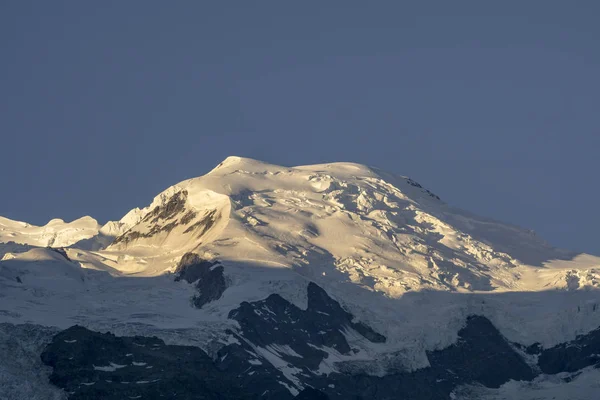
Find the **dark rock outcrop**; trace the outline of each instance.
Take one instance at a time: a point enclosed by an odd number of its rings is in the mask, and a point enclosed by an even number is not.
[[[229,330],[228,333],[232,335],[232,343],[220,349],[217,354],[216,360],[217,368],[224,373],[235,376],[238,383],[241,387],[253,388],[254,391],[261,394],[265,398],[280,398],[285,399],[291,397],[288,387],[293,387],[293,384],[287,379],[283,373],[261,355],[257,351],[254,345],[249,343],[239,336]]]
[[[70,262],[72,261],[69,257],[64,247],[52,247],[48,246],[47,248],[52,251],[59,254],[60,255],[68,261]]]
[[[411,372],[391,372],[387,375],[380,377],[361,374],[357,375],[330,374],[326,379],[310,381],[313,387],[323,391],[333,399],[386,399],[429,400],[450,399],[450,393],[460,384],[479,384],[489,387],[497,387],[511,380],[532,380],[536,375],[529,365],[520,357],[518,353],[491,323],[487,318],[480,316],[472,316],[467,319],[465,327],[458,332],[458,341],[445,349],[426,352],[431,366]]]
[[[162,232],[170,232],[177,226],[181,224],[181,220],[175,219],[185,208],[188,192],[184,190],[176,193],[162,206],[156,206],[153,210],[146,214],[139,224],[147,224],[152,227],[146,232],[140,232],[135,230],[135,226],[116,238],[112,244],[122,243],[126,244],[140,238],[148,238]],[[189,220],[191,218],[188,211],[181,219]],[[171,222],[165,223],[167,221]]]
[[[214,225],[218,218],[220,214],[217,214],[217,210],[211,210],[204,215],[203,218],[187,228],[184,233],[196,232],[198,237],[201,236],[209,230]],[[181,220],[188,220],[187,215]],[[188,224],[191,219],[189,221],[184,224]]]
[[[460,384],[479,384],[489,387],[497,387],[511,379],[530,380],[536,375],[506,340],[486,318],[475,316],[469,318],[456,343],[445,349],[426,353],[432,366],[411,372],[392,371],[384,377],[335,373],[324,375],[311,370],[317,361],[311,357],[327,355],[318,353],[309,353],[300,342],[302,331],[308,329],[327,329],[330,333],[336,326],[320,321],[312,321],[310,314],[323,309],[328,309],[332,321],[347,321],[340,306],[332,299],[312,305],[305,311],[297,309],[278,296],[269,296],[271,300],[253,303],[252,314],[259,310],[267,319],[239,319],[242,329],[240,333],[228,332],[232,337],[232,343],[220,349],[214,361],[200,348],[185,346],[171,346],[154,337],[117,337],[109,333],[101,334],[76,326],[59,333],[42,353],[42,362],[53,367],[51,383],[66,390],[72,399],[117,399],[129,397],[187,399],[292,399],[289,389],[295,386],[258,349],[274,344],[288,346],[298,352],[297,356],[278,354],[289,366],[303,371],[298,377],[301,383],[297,399],[405,399],[418,400],[449,399],[453,389]],[[344,347],[333,334],[327,343],[343,351]],[[314,286],[312,301],[321,299],[320,288]],[[318,344],[318,336],[307,335],[303,338]],[[284,315],[290,316],[282,326],[276,320]],[[287,323],[300,326],[298,330],[290,329]],[[285,331],[280,337],[275,326]],[[251,330],[248,324],[258,324]],[[263,325],[270,320],[272,326]]]
[[[163,206],[157,206],[150,212],[144,217],[144,220],[150,221],[152,223],[156,223],[161,220],[165,220],[172,219],[182,211],[184,210],[188,194],[189,193],[185,190],[175,193]]]
[[[432,197],[438,200],[441,200],[439,196],[436,195],[429,190],[424,188],[423,187],[422,185],[415,181],[410,178],[407,178],[406,180],[408,184],[412,186],[420,189],[431,197]]]
[[[190,223],[195,217],[196,219],[197,213],[194,211],[190,210],[181,218],[180,222],[182,225],[186,225]]]
[[[328,400],[329,398],[326,394],[318,390],[311,388],[307,388],[303,390],[295,397],[295,400]]]
[[[239,330],[225,332],[230,338],[227,345],[220,348],[212,360],[202,349],[186,346],[170,346],[156,338],[141,337],[119,338],[109,334],[101,334],[76,326],[57,334],[42,355],[43,363],[54,367],[50,382],[68,391],[71,399],[117,399],[130,397],[188,399],[291,399],[295,393],[298,399],[334,399],[345,400],[390,399],[431,400],[450,399],[452,391],[458,386],[468,384],[496,388],[511,380],[532,381],[540,371],[544,373],[575,372],[590,365],[600,366],[600,328],[569,342],[546,350],[538,345],[526,347],[511,343],[483,316],[469,315],[455,343],[441,350],[427,351],[430,366],[414,371],[406,371],[398,367],[389,367],[385,376],[375,376],[365,373],[331,372],[327,374],[320,372],[323,365],[333,366],[330,354],[353,355],[356,351],[345,338],[351,329],[372,343],[382,343],[387,339],[365,324],[354,322],[353,316],[316,284],[310,282],[307,288],[308,305],[305,311],[276,294],[255,302],[243,302],[240,307],[230,312],[229,317],[239,322]],[[200,259],[197,255],[187,254],[177,269],[178,279],[193,283],[201,282],[221,265]],[[538,355],[539,371],[525,361],[522,355],[524,351]]]
[[[261,386],[244,386],[237,376],[217,367],[216,363],[203,351],[197,347],[167,345],[159,339],[152,337],[117,337],[109,333],[103,334],[91,331],[79,326],[74,326],[58,334],[42,353],[41,358],[44,364],[54,367],[50,379],[51,383],[66,390],[71,400],[88,400],[155,399],[177,399],[238,400],[263,398],[268,399],[292,399],[290,392],[283,386],[274,381],[270,385],[271,390],[266,394]]]
[[[121,243],[126,245],[140,238],[149,238],[161,233],[169,233],[178,227],[186,227],[183,233],[194,233],[197,238],[199,238],[215,225],[220,216],[216,209],[205,210],[202,216],[198,220],[199,212],[193,209],[186,208],[188,193],[185,189],[172,195],[170,199],[164,204],[156,207],[145,215],[141,221],[119,236],[115,238],[112,245]]]
[[[600,369],[600,328],[583,335],[579,335],[575,340],[546,349],[537,348],[539,356],[538,359],[538,364],[543,373],[550,374],[556,374],[562,372],[574,372],[589,366],[594,366]]]
[[[364,324],[352,322],[353,316],[342,308],[338,302],[329,297],[323,289],[311,282],[307,287],[308,299],[308,308],[304,311],[275,293],[263,300],[251,303],[243,302],[239,308],[230,312],[229,317],[239,322],[241,329],[240,334],[247,340],[258,346],[265,347],[272,345],[288,346],[292,350],[291,354],[281,354],[282,358],[291,364],[312,370],[318,369],[321,363],[329,354],[319,348],[332,348],[342,354],[351,354],[352,350],[345,337],[344,330],[353,328],[367,339],[373,342],[385,342],[385,337],[377,333]]]
[[[510,380],[532,380],[536,375],[531,368],[492,324],[488,319],[482,316],[470,316],[467,320],[466,326],[458,332],[459,340],[454,344],[445,349],[426,353],[433,369],[437,370],[438,375],[448,375],[444,378],[459,383],[466,383],[475,382],[491,388],[497,388]]]
[[[224,275],[224,268],[216,261],[210,261],[204,260],[194,253],[186,253],[179,262],[175,272],[176,276],[174,281],[179,281],[184,280],[190,284],[194,284],[199,293],[193,297],[192,301],[195,307],[200,308],[210,302],[220,298],[226,288],[226,281]]]

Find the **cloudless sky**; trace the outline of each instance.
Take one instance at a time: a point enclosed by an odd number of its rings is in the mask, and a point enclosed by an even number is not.
[[[119,218],[134,206],[146,206],[158,192],[182,180],[204,174],[228,155],[239,155],[290,166],[335,161],[351,161],[377,166],[415,179],[453,205],[483,215],[531,228],[553,245],[600,254],[600,184],[600,2],[596,1],[376,1],[175,1],[47,1],[7,0],[0,2],[0,215],[42,225],[55,216],[69,220],[88,214],[103,222]]]

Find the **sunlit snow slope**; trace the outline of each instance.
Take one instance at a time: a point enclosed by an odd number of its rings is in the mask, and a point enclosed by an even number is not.
[[[527,230],[478,217],[449,206],[435,195],[408,178],[397,176],[358,164],[338,163],[287,168],[238,157],[229,157],[207,175],[179,183],[160,194],[151,206],[138,212],[140,221],[107,248],[106,253],[125,253],[151,259],[168,255],[175,258],[190,250],[202,252],[206,257],[270,268],[289,268],[304,276],[331,284],[351,283],[395,298],[409,291],[428,289],[462,291],[544,290],[550,288],[576,288],[597,285],[597,258],[568,252],[553,248]],[[148,275],[163,273],[153,262],[139,272]]]

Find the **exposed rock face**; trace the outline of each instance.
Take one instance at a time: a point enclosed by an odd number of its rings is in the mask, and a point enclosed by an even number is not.
[[[452,392],[459,386],[467,384],[496,388],[511,380],[532,381],[540,371],[549,374],[577,371],[591,365],[600,366],[600,329],[561,345],[545,350],[538,346],[530,346],[526,351],[539,355],[537,369],[525,362],[521,346],[511,343],[483,316],[470,316],[458,334],[458,340],[448,348],[426,352],[430,366],[411,372],[391,367],[384,376],[374,376],[363,373],[333,372],[325,373],[321,371],[322,362],[334,364],[330,354],[352,355],[356,352],[346,338],[351,329],[371,343],[383,343],[387,339],[365,324],[353,322],[353,316],[316,284],[310,282],[307,288],[308,305],[305,311],[276,294],[255,302],[244,302],[228,316],[240,323],[237,331],[225,331],[230,337],[229,343],[218,350],[213,360],[200,348],[185,346],[171,346],[154,337],[116,337],[110,334],[102,334],[76,326],[57,334],[42,354],[42,361],[53,368],[50,382],[66,390],[72,399],[170,398],[175,399],[290,399],[295,396],[299,399],[393,399],[430,400],[451,399]],[[178,279],[192,283],[203,281],[221,266],[190,253],[185,256],[177,270]]]
[[[266,348],[273,345],[287,346],[296,356],[281,355],[291,367],[304,370],[307,377],[313,375],[317,385],[323,379],[313,371],[329,353],[313,347],[324,347],[334,349],[343,354],[351,354],[352,350],[344,335],[344,330],[354,329],[373,342],[382,342],[386,339],[364,324],[352,322],[353,316],[345,310],[322,289],[311,282],[308,286],[308,309],[301,310],[278,295],[273,295],[262,301],[242,304],[238,309],[231,312],[231,317],[240,323],[241,331],[228,333],[233,336],[232,342],[219,350],[214,361],[198,347],[169,346],[157,338],[137,337],[122,337],[94,332],[77,325],[58,334],[42,355],[42,361],[55,369],[50,379],[53,384],[71,393],[70,399],[112,399],[142,396],[146,398],[160,398],[161,395],[176,399],[243,399],[248,398],[285,399],[297,394],[305,399],[328,399],[324,391],[311,388],[310,380],[303,389],[304,384],[290,379],[279,369],[277,363],[265,356]],[[177,279],[193,283],[210,282],[213,271],[222,271],[222,267],[216,263],[203,260],[196,254],[188,253],[177,268]]]
[[[185,210],[185,205],[188,193],[184,190],[175,193],[164,205],[155,207],[152,211],[145,215],[141,222],[147,222],[152,228],[147,232],[142,232],[130,230],[117,237],[112,244],[124,243],[126,244],[137,239],[151,237],[161,232],[169,232],[181,222],[175,219],[181,212]],[[182,220],[190,221],[194,216],[188,213],[182,216]],[[164,222],[171,221],[168,223]]]
[[[594,366],[600,369],[600,328],[588,333],[589,334],[579,336],[573,341],[566,343],[560,344],[551,348],[533,353],[539,353],[538,364],[543,373],[554,374],[561,372],[574,372],[589,366]]]
[[[201,236],[211,228],[215,223],[218,218],[217,210],[212,210],[207,213],[202,219],[190,226],[183,233],[189,233],[195,231],[197,232],[197,237]],[[181,220],[187,220],[186,225],[194,217],[187,215]]]
[[[214,361],[200,348],[185,346],[171,346],[154,337],[116,337],[110,333],[101,334],[76,326],[59,333],[42,354],[42,361],[54,369],[49,381],[70,393],[70,399],[118,399],[130,397],[188,399],[290,399],[294,393],[300,399],[449,399],[451,391],[460,384],[478,383],[488,387],[497,387],[509,380],[532,380],[536,375],[512,347],[486,318],[477,316],[469,318],[465,327],[460,331],[457,343],[445,349],[427,353],[432,366],[412,372],[393,372],[383,377],[334,373],[327,375],[314,372],[315,359],[327,355],[316,350],[311,354],[300,342],[299,332],[309,327],[310,312],[300,310],[305,316],[296,313],[273,295],[270,300],[251,304],[253,312],[261,309],[262,315],[276,317],[271,312],[292,313],[290,321],[295,319],[300,327],[296,330],[288,330],[281,336],[274,336],[275,326],[285,329],[286,323],[279,325],[274,321],[264,336],[259,336],[260,328],[267,329],[262,319],[243,320],[242,330],[244,337],[234,335],[241,339],[222,348]],[[290,366],[304,370],[301,384],[305,390],[287,390],[295,385],[258,350],[277,339],[279,346],[287,346],[301,353],[283,359]],[[320,321],[316,325],[332,331]],[[249,330],[252,323],[259,324]],[[306,337],[315,342],[319,339]]]
[[[71,262],[72,261],[69,257],[65,249],[63,248],[58,248],[48,247],[48,249],[53,251],[59,254],[64,257],[67,261]]]
[[[294,388],[293,383],[288,380],[284,374],[258,352],[255,346],[236,335],[232,332],[227,332],[233,335],[233,343],[226,346],[220,349],[217,354],[217,362],[219,370],[236,377],[236,380],[240,386],[250,388],[261,394],[261,398],[286,399],[298,392]],[[291,392],[288,388],[292,388]]]
[[[429,196],[434,198],[438,200],[441,200],[440,197],[431,192],[430,190],[423,188],[423,186],[417,182],[409,178],[406,179],[406,180],[408,184],[414,187],[420,188],[421,189],[429,195]]]
[[[518,354],[511,345],[485,317],[472,316],[467,319],[466,326],[459,331],[456,343],[444,349],[426,353],[431,366],[412,372],[394,372],[382,377],[363,375],[330,374],[327,378],[322,378],[312,386],[325,392],[333,399],[402,399],[419,400],[450,399],[451,392],[459,385],[470,383],[481,384],[488,387],[497,387],[511,379],[518,380],[532,380],[536,375],[531,368]],[[334,389],[329,386],[333,383]]]
[[[338,302],[329,297],[323,289],[311,282],[308,286],[308,306],[306,310],[302,310],[275,293],[264,300],[251,303],[243,302],[238,309],[232,311],[228,316],[238,321],[241,327],[241,335],[254,344],[264,348],[271,345],[289,346],[296,355],[282,354],[284,360],[297,366],[301,366],[310,370],[317,370],[321,361],[326,358],[328,354],[319,348],[327,347],[335,350],[342,354],[350,354],[352,350],[345,337],[344,330],[352,328],[372,342],[385,342],[385,337],[375,332],[369,327],[363,324],[352,322],[352,315],[344,310]]]
[[[162,341],[153,337],[117,337],[109,333],[103,334],[91,331],[79,326],[74,326],[58,334],[41,355],[42,361],[54,369],[50,377],[51,383],[64,389],[69,395],[69,399],[89,399],[118,400],[130,398],[157,399],[257,399],[260,394],[255,391],[253,387],[241,387],[235,376],[219,369],[210,357],[199,348],[188,346],[168,346]],[[266,399],[284,399],[292,397],[283,386],[281,391],[274,396],[265,396]]]
[[[194,283],[199,293],[193,297],[192,301],[195,307],[200,308],[209,302],[219,299],[227,287],[224,275],[224,268],[216,261],[208,261],[204,260],[194,253],[186,253],[180,261],[175,271],[176,275],[175,281],[184,280],[191,284]]]
[[[427,353],[430,363],[437,374],[445,375],[444,379],[458,383],[475,382],[480,383],[487,387],[496,388],[509,380],[532,380],[536,375],[531,368],[519,355],[510,344],[491,323],[487,318],[480,316],[469,316],[465,327],[458,332],[459,339],[454,345],[442,350]]]
[[[296,400],[328,400],[329,398],[327,395],[322,392],[312,388],[306,388],[295,397]]]
[[[150,220],[151,223],[155,223],[161,220],[166,220],[171,219],[181,212],[184,209],[186,200],[188,195],[187,191],[183,190],[174,194],[169,200],[168,202],[161,207],[155,207],[151,212],[147,214],[144,218]]]

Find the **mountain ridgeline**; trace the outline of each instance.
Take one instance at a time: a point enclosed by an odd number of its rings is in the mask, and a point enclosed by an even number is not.
[[[275,294],[262,301],[242,304],[228,316],[240,323],[240,330],[230,333],[233,343],[223,346],[213,359],[198,347],[170,345],[155,337],[118,337],[109,333],[101,334],[76,325],[57,334],[41,355],[43,363],[54,368],[49,381],[69,392],[71,399],[171,398],[176,399],[291,399],[295,397],[315,399],[403,399],[420,400],[449,399],[457,385],[476,384],[491,388],[498,388],[511,380],[531,381],[542,373],[555,375],[567,372],[576,372],[589,367],[600,368],[600,329],[578,337],[573,341],[544,350],[536,344],[528,347],[509,342],[486,317],[474,315],[467,317],[464,327],[459,330],[457,342],[441,350],[427,351],[430,366],[414,371],[390,368],[383,377],[361,373],[320,372],[321,365],[327,362],[328,354],[319,348],[330,348],[341,354],[350,354],[354,351],[343,334],[351,329],[370,342],[383,343],[387,339],[366,325],[353,323],[351,315],[314,283],[308,283],[308,309],[302,310]],[[295,390],[289,392],[285,369],[299,369]],[[283,366],[269,361],[267,348],[275,349],[280,354]],[[537,364],[530,363],[527,354],[537,356]],[[573,376],[561,376],[566,383]]]

